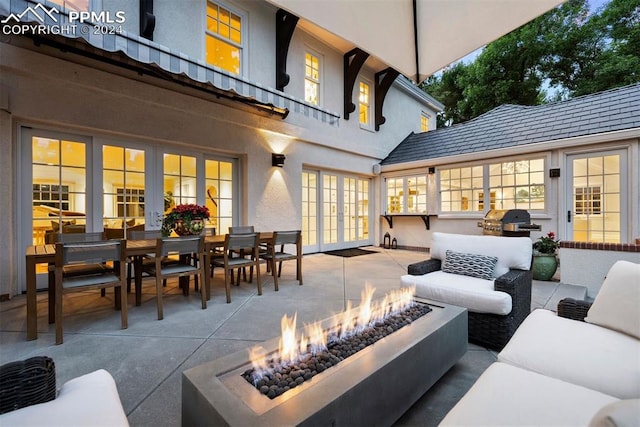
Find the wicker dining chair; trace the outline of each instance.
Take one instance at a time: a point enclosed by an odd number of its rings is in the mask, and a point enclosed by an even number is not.
[[[283,261],[296,260],[297,264],[296,269],[296,278],[299,282],[299,286],[303,284],[302,275],[302,245],[301,230],[294,231],[274,231],[273,236],[267,247],[267,252],[260,256],[267,261],[267,264],[271,266],[271,270],[274,280],[274,289],[278,292],[278,279],[281,275]],[[295,253],[284,252],[287,245],[295,245]],[[276,272],[276,263],[278,264],[277,273]]]
[[[163,320],[163,280],[174,277],[178,278],[192,276],[199,276],[201,283],[204,283],[204,237],[200,236],[184,236],[182,237],[166,237],[157,239],[156,247],[156,251],[153,257],[154,263],[151,265],[143,264],[143,269],[149,274],[154,276],[156,281],[156,289],[158,320]],[[201,295],[202,309],[206,309],[207,305],[206,290],[202,288]],[[173,262],[164,262],[169,257],[177,257]],[[194,263],[190,260],[194,257],[197,257],[199,261]]]
[[[228,234],[225,237],[223,258],[214,258],[211,264],[215,267],[222,267],[225,272],[225,286],[227,303],[231,302],[230,284],[231,282],[230,278],[233,274],[233,270],[249,267],[251,268],[250,281],[252,281],[253,267],[256,267],[258,295],[262,295],[262,285],[260,273],[260,268],[259,237],[257,233],[249,234]]]
[[[61,243],[56,243],[55,260],[55,314],[56,344],[61,344],[63,340],[63,294],[91,289],[102,289],[110,287],[115,287],[115,308],[121,310],[121,317],[122,329],[127,329],[127,295],[123,288],[125,282],[126,240],[107,240],[109,241]],[[83,265],[103,264],[113,263],[113,269],[107,269],[98,273],[93,271],[83,274],[77,274],[71,275],[65,274],[65,270],[77,268],[82,269]]]

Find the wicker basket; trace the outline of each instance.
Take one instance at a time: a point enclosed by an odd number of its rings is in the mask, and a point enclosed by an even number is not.
[[[56,389],[55,366],[54,362],[51,358],[43,356],[39,356],[20,361],[13,362],[0,366],[0,414],[8,412],[35,404],[47,402],[56,398]]]

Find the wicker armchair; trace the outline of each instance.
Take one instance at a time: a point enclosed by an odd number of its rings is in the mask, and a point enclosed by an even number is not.
[[[13,362],[0,366],[0,414],[2,414],[36,404],[47,402],[55,399],[56,395],[56,386],[55,365],[52,359],[48,357],[40,356],[20,361]]]
[[[495,350],[501,350],[506,344],[519,326],[529,314],[531,310],[531,296],[532,278],[531,271],[511,269],[505,274],[495,279],[494,284],[495,290],[508,293],[512,300],[512,310],[508,315],[468,312],[468,327],[469,341]],[[407,266],[409,275],[423,275],[441,269],[441,259],[431,259]]]

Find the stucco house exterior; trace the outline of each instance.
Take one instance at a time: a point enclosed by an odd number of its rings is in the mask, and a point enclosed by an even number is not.
[[[468,122],[423,133],[413,133],[403,140],[381,163],[383,211],[382,231],[397,239],[398,247],[429,248],[432,231],[440,231],[467,234],[483,234],[478,225],[489,209],[526,209],[533,222],[542,226],[542,232],[530,232],[533,239],[552,231],[560,238],[561,281],[598,287],[609,268],[617,258],[640,262],[637,239],[640,235],[640,83],[559,102],[537,106],[502,105]],[[421,203],[414,182],[426,175],[428,196]]]
[[[10,227],[0,227],[0,295],[7,297],[25,291],[25,250],[29,245],[46,243],[51,233],[119,229],[143,225],[148,229],[159,229],[165,208],[181,203],[207,204],[213,214],[209,226],[224,234],[230,225],[254,225],[257,230],[303,229],[305,253],[377,243],[380,232],[378,178],[373,169],[407,134],[435,127],[435,114],[443,106],[386,65],[358,49],[344,50],[304,21],[263,0],[193,0],[188,2],[107,0],[95,2],[1,0],[0,51],[0,215]],[[286,156],[282,167],[273,166],[273,154]],[[40,30],[45,25],[58,31]]]

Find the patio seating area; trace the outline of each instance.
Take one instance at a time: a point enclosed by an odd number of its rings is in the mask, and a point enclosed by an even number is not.
[[[0,364],[36,356],[50,356],[55,362],[58,387],[72,379],[99,369],[105,369],[114,377],[123,406],[131,425],[177,426],[181,424],[181,384],[183,371],[277,336],[280,332],[280,320],[283,314],[293,315],[297,311],[299,325],[326,318],[343,310],[348,299],[354,304],[359,304],[361,291],[367,283],[377,289],[374,298],[400,286],[400,276],[406,273],[408,265],[424,260],[428,255],[423,252],[367,247],[375,253],[348,258],[319,253],[304,256],[304,285],[300,286],[296,276],[296,263],[283,263],[278,292],[274,291],[273,275],[263,274],[263,295],[258,295],[255,283],[240,281],[239,286],[231,286],[231,303],[226,302],[224,274],[217,268],[211,284],[211,295],[207,310],[200,310],[199,291],[184,297],[176,279],[170,279],[164,293],[165,316],[161,322],[157,320],[155,297],[155,280],[145,277],[142,292],[142,306],[136,307],[133,293],[129,294],[128,329],[120,329],[120,312],[113,310],[114,294],[111,290],[104,298],[96,291],[74,293],[65,297],[65,339],[62,345],[55,346],[55,327],[47,322],[47,292],[38,292],[38,340],[26,341],[26,297],[22,295],[0,304]],[[497,353],[472,344],[464,357],[398,421],[396,425],[437,425],[489,365],[496,361]],[[581,299],[585,296],[586,288],[551,282],[533,281],[531,307],[555,310],[559,300],[566,297]]]

